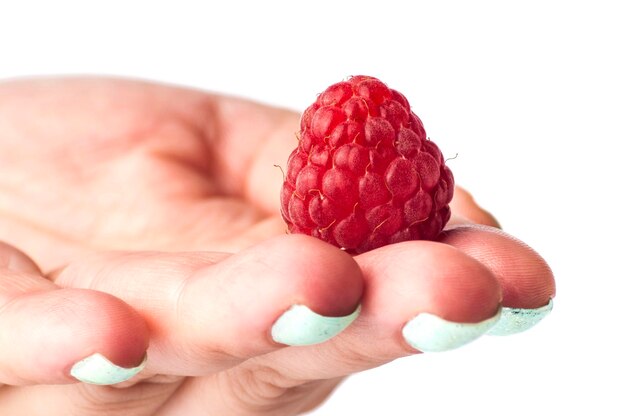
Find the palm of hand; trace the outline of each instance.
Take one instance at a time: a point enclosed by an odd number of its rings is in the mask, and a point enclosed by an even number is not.
[[[286,155],[263,153],[263,143],[272,138],[285,141],[284,152],[288,151],[297,123],[296,116],[281,110],[255,112],[260,105],[225,99],[218,108],[211,96],[190,91],[124,81],[75,81],[70,82],[15,85],[3,93],[6,106],[2,111],[12,123],[7,123],[0,144],[0,162],[5,173],[0,180],[0,186],[8,191],[2,198],[0,209],[5,214],[1,220],[7,233],[0,238],[23,236],[23,246],[46,266],[59,266],[86,250],[117,249],[207,250],[232,251],[285,230],[277,217],[277,184],[281,174],[272,164],[286,160]],[[254,190],[261,184],[269,183],[268,175],[274,175],[273,189]]]

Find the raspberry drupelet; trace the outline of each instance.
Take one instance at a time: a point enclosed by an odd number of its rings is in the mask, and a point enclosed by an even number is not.
[[[374,77],[354,76],[347,80],[331,85],[304,112],[301,119],[298,146],[290,155],[281,194],[281,212],[290,232],[310,235],[335,245],[354,255],[389,244],[408,240],[435,239],[450,218],[449,203],[453,197],[454,179],[437,145],[427,138],[422,122],[411,110],[406,98]]]

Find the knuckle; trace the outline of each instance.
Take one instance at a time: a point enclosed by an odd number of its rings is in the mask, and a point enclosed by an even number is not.
[[[282,414],[288,414],[297,413],[305,403],[307,397],[315,387],[317,383],[304,380],[295,379],[287,376],[274,367],[251,360],[247,363],[230,371],[219,374],[223,378],[222,383],[226,388],[233,402],[233,406],[245,414],[265,415],[274,414],[279,408]]]
[[[384,351],[372,351],[371,347],[378,344],[373,342],[365,344],[360,340],[352,339],[346,337],[342,342],[333,343],[329,344],[329,355],[333,357],[333,361],[339,363],[338,367],[345,369],[343,375],[347,375],[356,372],[376,367],[387,361],[397,358]],[[364,347],[364,345],[369,345],[369,348]]]
[[[85,384],[78,384],[75,393],[72,397],[73,407],[77,410],[77,414],[88,415],[95,415],[100,410],[106,409],[112,413],[119,410],[129,404],[126,400],[121,400],[119,392],[114,388],[102,386],[96,386]],[[130,410],[127,414],[131,415],[136,414]]]
[[[114,415],[135,416],[151,414],[158,409],[169,396],[177,384],[162,384],[140,383],[131,387],[125,388],[110,386],[100,386],[85,384],[77,384],[72,397],[72,408],[76,410],[76,415],[83,416],[109,414]]]

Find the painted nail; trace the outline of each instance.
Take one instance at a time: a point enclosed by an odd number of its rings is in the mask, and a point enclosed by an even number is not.
[[[551,298],[546,306],[531,309],[503,307],[501,320],[487,333],[490,335],[497,335],[499,336],[516,334],[528,330],[539,322],[549,314],[553,308],[553,301]]]
[[[327,317],[314,312],[306,306],[302,305],[294,305],[282,314],[274,324],[271,330],[272,337],[276,342],[293,346],[300,346],[317,344],[325,341],[333,337],[342,331],[347,327],[356,319],[360,312],[360,305],[354,312],[349,315],[341,317]]]
[[[145,367],[147,360],[147,355],[138,367],[128,368],[121,367],[114,364],[101,354],[96,353],[76,363],[69,372],[75,378],[84,383],[100,385],[110,385],[122,382],[131,378],[140,372]]]
[[[478,338],[484,334],[496,324],[500,318],[501,312],[501,307],[496,315],[483,321],[475,323],[461,323],[448,321],[430,313],[421,313],[407,323],[403,328],[402,333],[406,341],[414,348],[423,352],[439,352],[446,351],[461,347]]]

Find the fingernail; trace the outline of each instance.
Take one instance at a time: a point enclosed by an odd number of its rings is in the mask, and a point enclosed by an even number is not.
[[[314,312],[306,306],[302,305],[294,305],[282,314],[274,324],[271,331],[272,338],[279,343],[294,346],[300,346],[317,344],[325,341],[333,337],[342,331],[352,323],[360,313],[360,305],[352,314],[341,317],[327,317]]]
[[[501,307],[496,315],[483,321],[475,323],[461,323],[448,321],[430,313],[421,313],[411,320],[403,327],[402,334],[409,345],[418,350],[424,352],[439,352],[446,351],[461,347],[478,338],[484,334],[496,324],[500,318],[501,312]]]
[[[534,326],[549,314],[553,308],[553,301],[551,298],[546,306],[532,309],[502,307],[502,319],[487,333],[490,335],[497,335],[499,336],[516,334],[527,330]]]
[[[147,360],[147,355],[138,367],[128,368],[121,367],[114,364],[101,354],[96,353],[76,363],[69,372],[75,378],[84,383],[100,385],[110,385],[122,382],[131,378],[140,372],[145,367]]]

